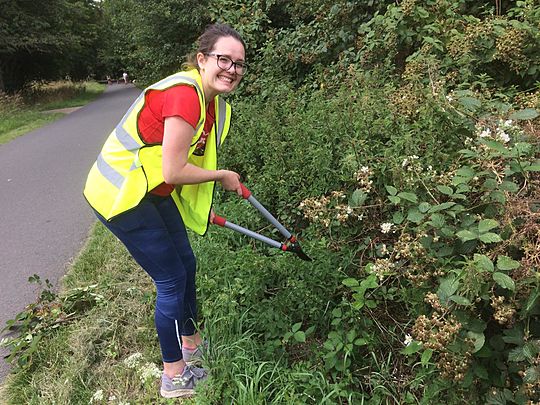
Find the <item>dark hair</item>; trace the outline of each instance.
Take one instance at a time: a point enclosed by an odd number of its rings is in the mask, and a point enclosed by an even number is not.
[[[223,37],[231,37],[237,40],[241,43],[245,51],[246,46],[244,41],[238,32],[230,26],[226,24],[215,23],[206,27],[204,33],[199,37],[197,42],[198,46],[197,50],[187,56],[187,60],[183,67],[190,69],[194,68],[198,69],[198,65],[196,56],[199,52],[205,54],[210,53],[219,39]]]

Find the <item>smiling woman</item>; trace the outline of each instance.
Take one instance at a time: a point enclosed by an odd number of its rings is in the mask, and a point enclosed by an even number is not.
[[[195,279],[196,261],[187,236],[186,226],[201,235],[206,233],[208,225],[213,220],[212,203],[215,182],[219,181],[225,190],[234,191],[241,195],[240,176],[231,170],[217,170],[217,153],[230,128],[231,108],[220,96],[236,89],[246,69],[245,58],[245,44],[237,32],[228,25],[213,24],[201,35],[197,52],[188,59],[186,70],[172,75],[146,88],[109,137],[88,176],[84,194],[100,221],[123,242],[133,257],[154,281],[157,291],[155,321],[162,354],[164,371],[162,376],[161,395],[168,398],[193,396],[196,385],[207,378],[207,370],[194,364],[199,362],[206,346],[198,332]]]

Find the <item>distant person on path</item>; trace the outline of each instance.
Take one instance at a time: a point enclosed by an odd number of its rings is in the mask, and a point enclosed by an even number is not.
[[[190,56],[186,65],[187,70],[176,73],[148,87],[135,102],[109,137],[88,176],[84,194],[100,221],[123,242],[134,258],[153,280],[157,290],[155,321],[161,349],[164,368],[160,394],[165,397],[187,397],[193,395],[195,385],[207,377],[207,371],[199,366],[202,353],[206,347],[197,330],[196,288],[195,283],[196,261],[187,236],[185,226],[203,236],[213,219],[212,201],[215,182],[220,182],[225,190],[234,191],[241,195],[240,176],[236,172],[217,169],[217,150],[226,137],[230,126],[231,108],[219,95],[231,92],[237,87],[247,69],[244,42],[238,33],[228,25],[214,23],[199,38],[197,52]]]
[[[124,72],[123,75],[124,84],[128,84],[128,76],[127,72]]]

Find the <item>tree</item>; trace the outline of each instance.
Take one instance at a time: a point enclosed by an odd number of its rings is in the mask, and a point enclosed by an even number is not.
[[[100,19],[99,4],[91,0],[48,0],[46,8],[39,2],[27,0],[0,0],[0,65],[0,90],[13,92],[20,89],[29,81],[39,79],[54,79],[68,75],[75,78],[82,78],[93,72],[96,57]]]

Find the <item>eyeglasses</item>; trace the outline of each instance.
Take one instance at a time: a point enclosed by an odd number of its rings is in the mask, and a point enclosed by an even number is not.
[[[235,62],[228,57],[224,55],[216,54],[212,53],[208,53],[207,56],[211,56],[216,58],[217,62],[217,66],[222,70],[227,71],[234,65],[234,69],[236,74],[241,75],[245,75],[247,68],[247,64],[243,62],[238,62],[240,61]]]

